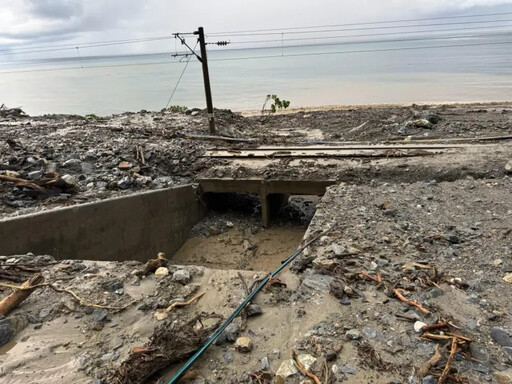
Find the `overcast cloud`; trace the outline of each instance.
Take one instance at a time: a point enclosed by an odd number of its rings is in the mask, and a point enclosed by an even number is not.
[[[202,24],[207,32],[329,24],[411,18],[512,11],[512,0],[324,0],[259,0],[255,1],[243,0],[181,0],[177,1],[157,0],[134,1],[125,0],[0,0],[0,49],[4,50],[26,44],[57,43],[69,42],[75,44],[94,41],[125,39],[164,35],[179,31],[192,31]],[[145,45],[131,45],[122,47],[125,53],[141,52],[158,48]]]

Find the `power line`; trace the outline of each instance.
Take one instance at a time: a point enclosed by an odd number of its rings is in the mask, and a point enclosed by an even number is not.
[[[242,60],[253,59],[268,58],[289,57],[325,55],[338,54],[359,53],[382,52],[394,51],[409,50],[431,49],[436,48],[468,47],[471,46],[485,46],[492,45],[511,44],[512,41],[505,41],[503,42],[495,42],[479,43],[467,44],[447,45],[425,46],[394,48],[373,49],[363,50],[342,51],[324,52],[319,52],[299,53],[295,54],[273,55],[260,56],[227,58],[221,59],[213,59],[210,61],[221,61]]]
[[[334,29],[321,30],[303,31],[305,30],[284,32],[284,34],[296,34],[319,33],[337,32],[344,31],[350,31],[373,30],[386,29],[409,28],[428,27],[432,26],[455,25],[480,24],[492,23],[501,22],[508,22],[512,21],[512,19],[507,19],[503,20],[494,20],[482,21],[462,22],[438,23],[410,25],[385,26],[375,27],[354,28]],[[250,36],[273,35],[281,35],[283,32],[270,32],[254,33],[242,32],[238,33],[237,32],[233,33],[225,33],[209,34],[209,36]]]
[[[403,32],[396,32],[374,33],[367,34],[347,35],[326,36],[318,37],[307,37],[284,39],[284,41],[297,41],[314,40],[325,39],[344,38],[367,37],[379,36],[398,35],[402,35],[405,33]],[[432,30],[410,31],[406,33],[412,34],[422,33],[458,31],[469,30],[478,30],[499,28],[510,27],[510,23],[505,25],[473,27],[457,28],[440,29]],[[235,41],[229,42],[232,44],[243,44],[275,42],[281,42],[283,39],[273,39],[271,40],[257,40]]]
[[[359,45],[364,44],[372,44],[389,43],[402,42],[419,41],[442,40],[449,40],[461,38],[466,39],[470,38],[470,39],[500,36],[508,36],[512,35],[512,31],[506,31],[508,32],[496,33],[492,33],[477,35],[459,35],[453,36],[431,37],[406,38],[402,39],[374,40],[361,41],[347,42],[348,41],[340,42],[335,42],[311,44],[280,45],[278,45],[271,47],[254,47],[249,49],[275,49],[279,48],[281,49],[306,47],[327,46],[352,45],[355,44]],[[225,50],[220,50],[218,51],[235,50],[233,49],[227,49]],[[282,40],[276,40],[279,42]]]
[[[74,49],[77,47],[82,48],[90,48],[107,46],[118,45],[147,42],[154,41],[171,39],[173,37],[167,36],[163,37],[157,38],[137,39],[139,40],[132,40],[113,42],[109,42],[93,44],[73,46],[69,46],[58,48],[44,49],[20,52],[0,51],[0,55],[10,55],[25,54],[46,52],[57,51],[69,50]]]
[[[186,70],[192,56],[192,54],[190,55],[188,55],[186,63],[179,77],[171,94],[169,98],[165,108],[167,108],[169,105],[174,95],[183,76]],[[196,44],[193,49],[193,52],[197,46],[198,42],[196,42]]]
[[[27,46],[15,46],[8,49],[1,49],[0,53],[9,53],[13,50],[30,50],[44,48],[50,48],[61,47],[72,48],[78,46],[80,47],[85,46],[91,46],[107,44],[116,44],[133,43],[149,41],[154,41],[168,39],[170,39],[174,36],[168,35],[164,36],[158,36],[139,38],[116,40],[111,40],[91,42],[81,43],[78,44],[74,43],[59,44],[45,45],[37,45],[27,44]]]
[[[358,50],[321,52],[312,52],[278,55],[253,56],[226,58],[210,59],[210,61],[231,61],[257,59],[261,59],[285,57],[316,56],[339,54],[365,53],[378,52],[402,51],[411,50],[421,50],[426,49],[449,48],[479,46],[484,46],[497,45],[512,44],[512,41],[503,41],[501,42],[471,43],[472,44],[454,44],[446,45],[424,46],[408,47]],[[170,64],[179,64],[179,61],[172,62],[166,61],[161,62],[126,64],[121,64],[97,66],[84,67],[84,69],[106,68],[140,66]],[[0,74],[38,72],[44,72],[82,69],[78,67],[72,67],[68,68],[55,68],[28,70],[8,71],[1,71]]]
[[[208,35],[223,34],[243,33],[256,32],[281,31],[292,30],[319,28],[341,27],[348,26],[370,25],[381,24],[399,23],[406,22],[427,21],[432,20],[455,19],[465,18],[482,17],[494,16],[511,15],[512,12],[502,12],[498,13],[491,13],[483,14],[467,15],[449,16],[445,16],[426,18],[408,19],[390,20],[384,21],[362,22],[355,23],[335,24],[328,25],[306,26],[283,28],[260,29],[250,30],[236,31],[214,32]]]
[[[286,45],[258,47],[248,48],[253,50],[258,49],[275,49],[279,48],[283,50],[289,48],[315,47],[320,46],[328,46],[351,45],[356,44],[360,45],[365,44],[380,44],[402,42],[440,40],[465,39],[474,39],[501,36],[508,36],[512,34],[512,31],[504,31],[496,33],[475,34],[471,35],[467,34],[462,34],[446,36],[436,36],[432,37],[428,36],[422,37],[416,37],[400,39],[369,40],[363,41],[353,41],[349,42],[345,41],[339,42],[332,42],[312,44],[304,44]],[[63,58],[55,61],[62,63],[69,62],[75,62],[77,58]],[[83,60],[91,61],[104,59],[102,57],[95,58],[95,57],[84,58],[80,57],[80,61],[81,65]],[[15,60],[17,61],[0,62],[0,65],[4,64],[8,65],[12,63],[25,62],[28,60]],[[220,49],[215,52],[233,51],[238,49]],[[147,54],[132,55],[131,57],[142,57],[147,56]],[[46,65],[45,61],[38,63],[34,63],[37,65]],[[189,54],[176,54],[172,57],[188,55]],[[283,40],[268,40],[271,41],[283,43]],[[168,53],[166,52],[152,53],[151,55]],[[301,41],[302,39],[288,39],[287,41],[297,40]]]

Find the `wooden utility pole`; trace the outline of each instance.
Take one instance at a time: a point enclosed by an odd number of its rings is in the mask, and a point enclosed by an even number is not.
[[[205,93],[206,99],[208,116],[209,128],[210,134],[216,134],[215,122],[213,106],[209,75],[207,58],[206,45],[203,27],[199,27],[199,29],[193,33],[198,35],[199,42],[201,55],[199,59],[201,61],[202,65]]]

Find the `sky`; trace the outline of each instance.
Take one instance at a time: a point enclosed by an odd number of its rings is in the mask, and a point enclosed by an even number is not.
[[[190,32],[202,25],[207,32],[290,27],[375,21],[512,11],[512,0],[308,0],[201,0],[146,0],[142,1],[128,0],[0,0],[0,52],[4,53],[3,59],[9,59],[12,55],[4,55],[26,45],[41,46],[52,46],[65,43],[80,44],[99,41],[129,39],[168,35],[174,32]],[[85,54],[127,54],[153,52],[168,48],[171,42],[167,40],[149,43],[90,49]]]

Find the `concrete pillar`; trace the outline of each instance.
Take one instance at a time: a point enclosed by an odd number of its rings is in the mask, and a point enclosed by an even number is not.
[[[286,204],[289,198],[289,194],[260,194],[262,214],[262,224],[265,228],[269,227],[272,215],[273,212],[277,212],[282,206]]]

